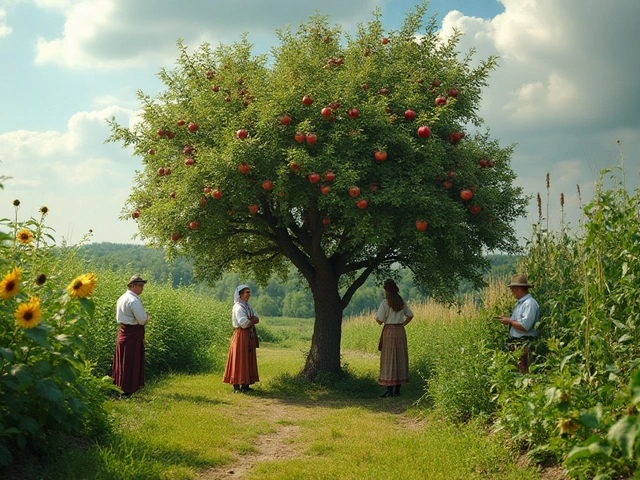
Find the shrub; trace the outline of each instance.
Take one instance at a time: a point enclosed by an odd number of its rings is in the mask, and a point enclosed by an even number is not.
[[[0,372],[0,465],[9,465],[16,449],[23,449],[28,445],[42,451],[47,442],[64,433],[97,432],[106,428],[106,414],[103,408],[104,388],[110,388],[108,381],[97,379],[92,373],[92,364],[86,360],[84,336],[94,311],[94,303],[90,300],[96,280],[93,274],[68,269],[67,257],[55,258],[49,243],[53,240],[43,222],[49,208],[42,206],[40,222],[33,219],[18,223],[19,200],[14,200],[16,219],[12,221],[5,219],[0,222],[10,233],[0,233]]]

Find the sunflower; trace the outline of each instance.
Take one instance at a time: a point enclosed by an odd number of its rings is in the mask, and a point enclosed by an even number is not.
[[[83,274],[78,276],[66,287],[68,292],[71,297],[78,298],[84,298],[89,297],[93,293],[95,286],[95,280],[94,273],[92,272],[88,274]]]
[[[20,243],[24,244],[28,244],[29,243],[33,240],[33,236],[31,232],[27,229],[23,229],[19,231],[17,235],[17,239]]]
[[[20,271],[18,268],[14,268],[14,270],[6,274],[4,278],[0,282],[0,295],[4,300],[8,300],[17,294],[19,290],[19,277]]]
[[[42,314],[41,314],[39,298],[37,297],[31,297],[28,302],[20,304],[14,313],[16,319],[16,323],[21,327],[27,329],[34,328],[40,322]]]

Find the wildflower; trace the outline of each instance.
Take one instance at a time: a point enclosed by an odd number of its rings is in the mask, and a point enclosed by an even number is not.
[[[40,286],[44,284],[45,283],[47,279],[46,275],[41,273],[37,276],[35,281],[36,285]]]
[[[33,236],[31,232],[27,229],[23,229],[19,231],[17,235],[17,239],[20,243],[24,244],[28,244],[29,243],[33,240]]]
[[[88,297],[93,293],[95,286],[95,279],[93,271],[92,273],[79,275],[67,286],[67,290],[69,293],[69,295],[75,298],[84,298]]]
[[[16,319],[16,323],[21,327],[27,329],[34,328],[40,322],[42,314],[41,314],[39,298],[37,297],[31,297],[28,302],[20,304],[14,313]]]
[[[20,272],[18,268],[14,268],[12,272],[7,273],[0,283],[0,295],[4,300],[8,300],[17,294],[19,290],[19,276]]]
[[[19,199],[15,199],[13,202],[13,206],[18,207],[20,205],[20,201]]]
[[[44,215],[45,215],[49,212],[49,208],[47,206],[43,206],[38,210]]]
[[[573,418],[564,418],[559,420],[558,425],[559,430],[561,435],[572,435],[578,430],[579,426]]]

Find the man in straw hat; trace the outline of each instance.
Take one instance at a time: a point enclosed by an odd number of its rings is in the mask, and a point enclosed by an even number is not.
[[[147,281],[139,275],[134,275],[129,279],[128,290],[118,299],[116,309],[116,319],[120,326],[112,369],[112,376],[115,384],[121,388],[125,396],[135,392],[144,385],[145,357],[144,341],[145,325],[149,319],[149,315],[145,310],[139,297]]]
[[[540,316],[539,309],[539,305],[529,292],[529,288],[534,286],[528,282],[527,274],[519,274],[512,277],[511,282],[506,286],[510,288],[513,296],[518,300],[511,316],[502,316],[496,317],[500,323],[511,326],[509,331],[511,343],[511,349],[515,349],[516,344],[523,344],[523,352],[517,367],[521,373],[529,373],[529,350],[528,343],[538,337],[534,326],[539,322]]]

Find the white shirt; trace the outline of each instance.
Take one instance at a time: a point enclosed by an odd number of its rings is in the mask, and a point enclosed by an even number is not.
[[[252,325],[249,316],[256,317],[255,313],[250,305],[246,302],[238,301],[233,305],[232,314],[232,324],[234,328],[241,328],[245,329]]]
[[[116,319],[118,323],[129,325],[143,325],[147,323],[148,319],[148,315],[144,308],[140,299],[135,293],[128,289],[117,301],[116,310]]]
[[[403,310],[401,310],[398,312],[393,311],[389,306],[387,300],[384,300],[381,304],[376,314],[376,320],[381,321],[385,324],[402,324],[405,320],[405,316],[414,317],[413,313],[405,302]]]

